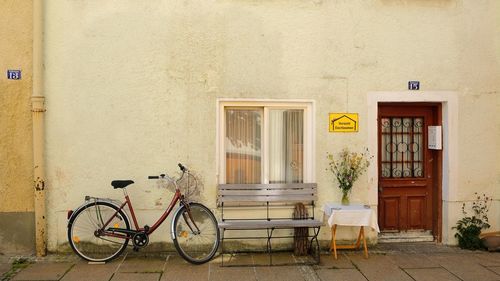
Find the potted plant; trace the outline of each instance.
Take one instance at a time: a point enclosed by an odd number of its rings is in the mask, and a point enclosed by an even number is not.
[[[476,198],[471,205],[472,212],[471,216],[466,210],[466,203],[463,203],[462,208],[463,218],[457,221],[456,226],[452,228],[457,230],[455,236],[458,240],[458,244],[460,248],[474,250],[484,248],[480,235],[482,230],[490,227],[487,214],[489,209],[488,203],[493,200],[484,194],[482,197],[475,193]]]
[[[342,194],[342,204],[347,205],[349,204],[349,195],[352,189],[354,182],[365,172],[369,165],[371,157],[367,149],[363,152],[360,153],[356,152],[351,152],[346,147],[342,151],[335,156],[331,153],[327,153],[327,158],[329,161],[329,169],[335,177]]]
[[[491,232],[481,233],[479,236],[481,240],[483,243],[484,247],[488,249],[488,251],[500,251],[500,231],[494,231],[496,232]]]

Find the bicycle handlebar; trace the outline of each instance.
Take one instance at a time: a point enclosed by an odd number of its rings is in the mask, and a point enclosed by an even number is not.
[[[148,176],[148,179],[156,179],[165,178],[165,174],[161,174],[160,176]]]
[[[178,163],[178,165],[180,169],[182,172],[186,172],[187,170],[187,168],[180,163]]]
[[[185,166],[180,163],[178,163],[178,166],[183,173],[184,176],[184,173],[188,171],[188,170]],[[148,176],[148,179],[156,179],[165,178],[165,174],[161,174],[160,176]],[[182,176],[181,177],[182,179]]]

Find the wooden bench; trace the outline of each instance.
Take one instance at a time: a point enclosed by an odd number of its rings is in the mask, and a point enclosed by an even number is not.
[[[221,231],[221,249],[222,267],[224,264],[224,256],[225,252],[224,241],[227,239],[267,239],[267,246],[266,250],[269,254],[269,264],[272,265],[272,251],[271,238],[293,238],[293,235],[273,237],[273,231],[277,229],[286,229],[305,228],[314,230],[313,235],[308,231],[304,232],[308,241],[308,249],[310,253],[313,251],[313,243],[315,246],[315,264],[319,263],[320,252],[319,243],[317,238],[322,222],[318,220],[314,219],[314,208],[317,197],[317,184],[313,183],[295,183],[291,184],[220,184],[218,187],[218,205],[221,209],[222,219],[218,226]],[[267,230],[267,235],[258,237],[233,237],[225,238],[225,232],[231,230]],[[293,210],[295,204],[301,202],[311,211],[305,219],[293,219],[291,210]],[[228,216],[227,213],[237,213],[233,210],[241,210],[245,208],[256,208],[255,213],[254,211],[246,212],[243,217]],[[289,211],[287,216],[282,215],[285,211]],[[286,210],[276,211],[277,208]],[[261,209],[260,215],[257,209]]]

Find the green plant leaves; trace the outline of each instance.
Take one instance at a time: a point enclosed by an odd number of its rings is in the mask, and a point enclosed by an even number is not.
[[[465,217],[457,221],[456,226],[451,228],[457,230],[455,236],[458,240],[459,247],[463,249],[468,249],[472,250],[483,249],[484,247],[480,238],[479,235],[483,229],[488,229],[490,226],[487,215],[489,208],[489,203],[493,200],[484,194],[482,197],[475,194],[476,200],[473,201],[471,207],[472,213],[469,217],[466,207],[466,203],[463,203],[462,208],[462,212]]]

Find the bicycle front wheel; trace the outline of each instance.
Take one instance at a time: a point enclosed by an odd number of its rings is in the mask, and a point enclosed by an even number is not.
[[[68,223],[68,241],[75,253],[85,260],[96,262],[106,262],[111,260],[121,254],[128,244],[129,239],[118,237],[110,236],[111,233],[106,229],[111,228],[118,228],[130,230],[129,222],[123,211],[114,205],[108,202],[91,202],[81,208],[73,215]],[[109,221],[105,228],[102,226]]]
[[[201,264],[211,260],[216,253],[219,245],[219,231],[217,221],[211,211],[203,205],[198,203],[189,203],[188,206],[182,206],[173,219],[173,227],[172,231],[174,244],[179,254],[187,261],[194,264]]]

